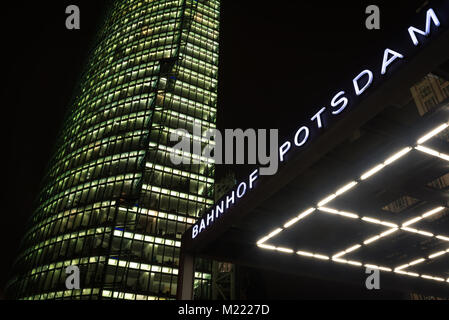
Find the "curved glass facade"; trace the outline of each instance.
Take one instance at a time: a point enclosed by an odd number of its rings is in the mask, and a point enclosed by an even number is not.
[[[215,128],[217,95],[219,18],[220,0],[185,0],[135,1],[115,1],[112,5],[81,80],[79,90],[66,119],[38,199],[38,206],[33,215],[15,266],[16,276],[9,283],[9,295],[14,298],[34,300],[51,299],[126,299],[135,300],[172,299],[176,297],[180,242],[183,233],[207,207],[213,204],[214,164],[208,163],[174,166],[170,160],[170,148],[175,143],[168,139],[170,132],[182,127],[191,133],[195,122],[204,129]],[[207,264],[198,266],[195,283],[199,296],[209,296],[210,275]],[[70,290],[66,288],[66,267],[74,265],[80,268],[80,289]]]

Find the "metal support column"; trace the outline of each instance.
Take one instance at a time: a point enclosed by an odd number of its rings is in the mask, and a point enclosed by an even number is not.
[[[182,250],[181,251],[179,266],[178,280],[177,295],[177,300],[193,300],[194,271],[195,257],[191,254]]]

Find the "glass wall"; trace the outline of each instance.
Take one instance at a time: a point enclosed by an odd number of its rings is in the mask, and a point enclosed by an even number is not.
[[[183,233],[207,207],[213,204],[214,163],[207,163],[176,166],[169,160],[172,143],[168,138],[170,133],[179,128],[187,129],[193,135],[193,124],[200,124],[203,129],[215,128],[217,96],[219,17],[220,0],[182,0],[138,1],[128,0],[113,2],[81,79],[79,88],[66,119],[38,199],[38,206],[33,214],[15,267],[16,275],[10,282],[8,291],[14,298],[31,300],[50,299],[128,299],[135,300],[172,299],[176,297],[180,242]],[[210,292],[210,269],[208,263],[198,265],[195,284],[202,298]],[[65,285],[67,265],[80,267],[81,285],[79,290],[67,290]]]

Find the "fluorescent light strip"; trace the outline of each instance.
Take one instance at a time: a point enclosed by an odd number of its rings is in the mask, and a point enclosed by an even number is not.
[[[314,258],[321,260],[329,260],[329,257],[325,255],[303,251],[300,250],[295,253],[301,256],[307,257]]]
[[[332,260],[339,263],[348,264],[356,266],[362,266],[363,264],[361,262],[348,260],[343,259],[333,258]]]
[[[430,132],[426,134],[417,141],[417,144],[421,144],[427,141],[435,136],[447,128],[448,128],[449,125],[446,123],[444,123]]]
[[[311,208],[307,210],[299,215],[298,217],[301,221],[303,219],[314,212],[317,209],[313,208]]]
[[[313,257],[314,255],[313,253],[302,251],[297,251],[296,253],[299,255],[309,257]]]
[[[374,265],[368,264],[363,265],[367,268],[376,269],[383,271],[390,272],[393,270],[390,268]]]
[[[276,247],[276,250],[281,252],[288,253],[293,253],[294,251],[292,249],[280,247]]]
[[[414,218],[410,220],[409,220],[402,224],[403,227],[406,227],[415,223],[423,219],[424,218],[420,216],[415,218]]]
[[[314,254],[313,257],[318,259],[325,260],[329,260],[329,257],[324,255],[318,254]]]
[[[284,223],[284,228],[288,228],[296,223],[301,220],[305,218],[316,210],[315,208],[311,208],[303,212],[296,217],[292,219],[285,224]]]
[[[344,251],[338,253],[332,256],[333,259],[337,259],[347,254],[348,253],[355,251],[361,247],[363,246],[359,244],[355,244],[357,245],[352,246]]]
[[[256,245],[258,246],[258,247],[263,249],[272,250],[276,250],[276,247],[270,245],[266,245],[261,243]]]
[[[333,214],[338,214],[339,211],[331,208],[323,207],[322,207],[317,208],[321,211]]]
[[[432,254],[427,258],[432,259],[433,259],[446,254],[448,252],[444,251],[442,251]]]
[[[363,242],[365,245],[369,244],[378,240],[381,238],[379,235],[377,235],[373,237],[368,239]]]
[[[420,258],[406,264],[397,267],[393,270],[398,273],[411,274],[408,272],[401,270],[421,263],[426,261],[426,259],[424,258]],[[427,258],[432,259],[433,259],[441,256],[446,254],[449,250],[448,248],[446,251],[442,251],[432,254]],[[432,280],[445,281],[443,278],[435,277],[427,275],[421,275],[422,278],[428,279]],[[417,275],[416,273],[413,275]]]
[[[338,196],[336,194],[332,194],[322,200],[318,203],[318,207],[321,207],[325,205],[330,202]]]
[[[354,181],[353,181],[349,183],[338,190],[337,190],[335,194],[338,196],[348,191],[358,184],[358,182]]]
[[[358,182],[357,181],[353,181],[349,183],[337,190],[335,194],[332,194],[330,195],[318,202],[317,206],[320,207],[322,207],[330,202],[339,196],[348,191],[358,184]]]
[[[413,228],[406,227],[402,227],[401,230],[402,230],[413,233],[418,233],[418,230]]]
[[[361,246],[362,245],[358,244],[356,245],[355,245],[345,250],[346,253],[349,253],[354,251],[360,248]]]
[[[432,210],[427,212],[422,215],[423,218],[427,218],[445,209],[445,207],[441,207],[443,206],[439,207],[438,207]]]
[[[340,212],[339,210],[338,215],[340,215],[344,217],[355,219],[357,219],[360,217],[357,215],[352,213],[341,211]]]
[[[419,264],[425,261],[425,260],[424,258],[420,258],[420,259],[415,260],[409,263],[409,266],[413,266],[414,265]]]
[[[293,225],[301,219],[298,217],[296,217],[292,219],[285,224],[284,223],[284,228],[288,228]]]
[[[434,237],[434,235],[432,233],[423,231],[418,231],[419,234],[430,237]]]
[[[448,241],[449,243],[449,237],[444,236],[440,235],[437,235],[436,238],[437,238],[444,241]]]
[[[396,228],[395,228],[388,230],[380,234],[381,239],[382,238],[387,236],[393,233],[398,231],[400,229]]]
[[[375,236],[368,239],[363,242],[364,245],[367,245],[380,239],[386,237],[399,230],[398,228],[393,228],[391,229],[386,231],[380,234]]]
[[[281,228],[277,228],[277,229],[271,232],[271,233],[267,236],[271,238],[273,237],[281,232],[282,232],[283,229]]]
[[[446,280],[444,278],[436,277],[428,275],[421,275],[422,278],[432,280],[440,281],[442,282]]]
[[[363,217],[362,220],[375,224],[380,224],[380,220],[373,218],[367,217]]]
[[[438,151],[432,149],[419,145],[418,145],[415,149],[428,154],[434,156],[438,157],[439,153]]]
[[[341,251],[343,252],[340,252],[332,256],[333,259],[337,259],[337,258],[341,257],[346,254],[346,251]]]
[[[406,268],[410,265],[409,264],[406,264],[399,266],[394,269],[395,271],[398,270],[398,271],[402,269]]]
[[[399,274],[406,275],[414,277],[419,277],[419,274],[415,273],[402,271],[398,270],[394,270],[394,272]]]
[[[379,266],[379,269],[383,271],[391,272],[393,270],[391,268]]]
[[[279,228],[273,231],[269,234],[258,241],[257,244],[262,244],[271,238],[277,235],[278,234],[284,230],[281,228]]]
[[[382,170],[382,169],[398,160],[410,152],[414,148],[410,147],[406,147],[403,149],[391,156],[382,163],[374,167],[365,173],[360,177],[361,180],[365,180]]]
[[[420,230],[415,229],[413,228],[405,227],[401,227],[401,231],[402,230],[413,233],[419,234],[430,237],[434,237],[434,235],[432,233]]]
[[[424,153],[440,158],[444,160],[449,161],[449,155],[442,153],[439,152],[430,148],[419,145],[420,146],[418,146],[414,148]]]
[[[387,226],[392,228],[396,228],[400,227],[398,225],[391,222],[383,221],[380,220],[375,218],[367,217],[363,217],[362,220],[370,223]]]
[[[412,150],[414,149],[410,147],[406,147],[389,158],[384,162],[385,165],[389,165],[394,162],[401,158]]]
[[[343,259],[335,258],[333,256],[332,261],[334,261],[340,263],[347,263],[347,260]]]
[[[435,208],[425,213],[420,216],[413,218],[407,221],[402,224],[402,227],[407,227],[420,221],[431,216],[436,214],[436,213],[440,212],[446,208],[441,206],[436,208]],[[416,229],[412,229],[415,230],[419,233]]]
[[[383,163],[376,166],[365,173],[360,177],[361,180],[365,180],[372,176],[383,169],[386,166]]]
[[[321,211],[332,214],[339,215],[345,217],[354,219],[358,219],[360,217],[357,215],[352,213],[341,211],[336,210],[331,208],[323,207],[321,207],[317,208]]]

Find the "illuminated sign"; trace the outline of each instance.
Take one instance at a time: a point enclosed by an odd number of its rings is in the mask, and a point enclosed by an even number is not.
[[[285,141],[279,148],[279,153],[280,161],[284,162],[288,153],[293,149],[297,149],[302,147],[308,143],[311,138],[311,130],[313,124],[319,129],[324,129],[326,125],[324,120],[324,115],[328,116],[337,116],[343,112],[349,105],[350,101],[346,92],[341,90],[330,100],[330,107],[323,107],[311,117],[310,121],[312,125],[302,125],[296,132],[292,141]],[[217,204],[192,227],[192,239],[194,239],[202,232],[212,225],[233,205],[248,192],[254,187],[254,183],[257,179],[259,170],[256,170],[249,175],[247,182],[242,182],[229,194]],[[433,9],[429,9],[426,14],[426,22],[424,31],[412,26],[408,28],[408,33],[411,43],[414,47],[418,46],[421,40],[431,35],[432,28],[438,28],[440,25],[440,21]],[[352,79],[352,86],[356,97],[361,96],[371,87],[374,77],[373,70],[365,69]],[[405,59],[406,55],[393,49],[388,48],[384,50],[381,68],[379,71],[381,77],[386,76],[391,65]],[[368,172],[363,176],[361,180],[367,179],[370,176],[381,170],[386,164],[382,164]],[[333,194],[318,204],[320,208],[335,198],[338,194]],[[354,186],[347,186],[348,188]]]
[[[198,221],[193,227],[192,234],[192,238],[196,238],[196,236],[210,226],[236,202],[236,198],[240,199],[250,190],[254,188],[254,183],[258,177],[258,170],[255,170],[250,174],[248,183],[246,182],[242,182],[237,186],[236,190],[234,190],[223,199],[216,204],[210,211],[207,215]]]

